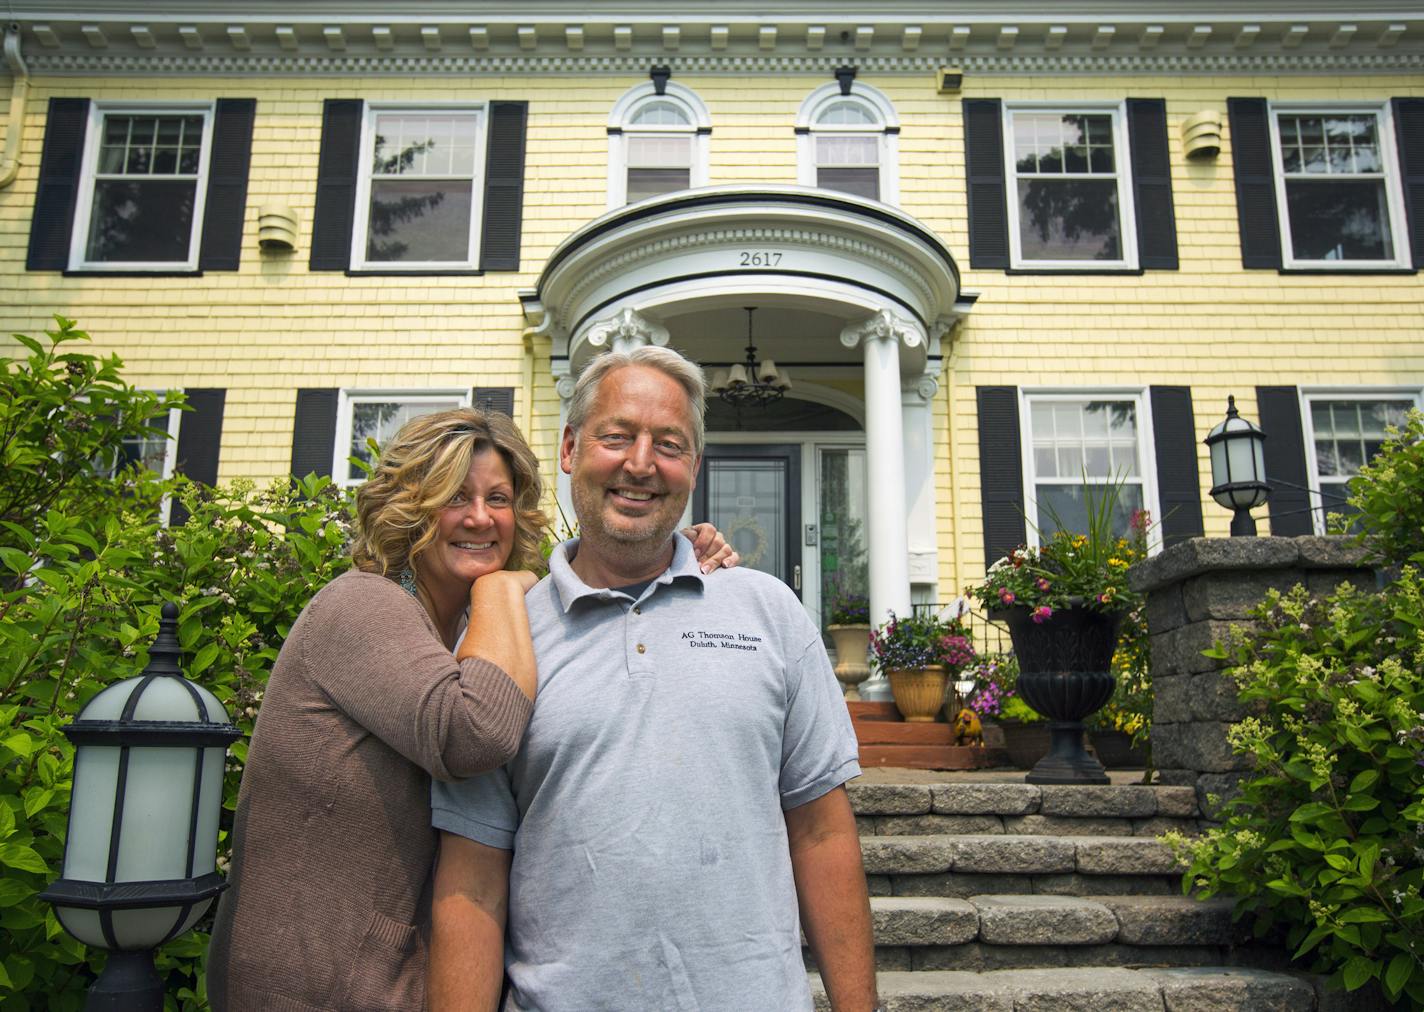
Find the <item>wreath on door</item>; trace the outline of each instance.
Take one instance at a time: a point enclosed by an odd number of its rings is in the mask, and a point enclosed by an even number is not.
[[[741,565],[754,568],[765,555],[769,540],[767,533],[754,516],[744,516],[733,520],[724,531],[725,540],[736,549],[741,557]],[[737,535],[743,532],[748,533],[754,541],[753,546],[747,550],[737,548]]]

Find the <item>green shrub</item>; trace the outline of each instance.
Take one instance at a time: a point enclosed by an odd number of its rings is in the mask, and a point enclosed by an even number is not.
[[[185,651],[185,673],[214,691],[247,736],[281,641],[311,595],[348,565],[349,497],[323,478],[279,482],[260,491],[248,482],[213,491],[178,479],[165,481],[134,466],[110,476],[92,462],[115,460],[122,440],[150,433],[147,423],[180,400],[128,388],[119,377],[120,362],[67,351],[68,344],[86,336],[59,317],[48,346],[20,337],[29,355],[7,362],[0,399],[0,601],[0,988],[0,1005],[7,1009],[78,1009],[102,959],[67,936],[37,894],[60,872],[72,774],[72,747],[59,731],[99,689],[143,670],[164,600],[181,604],[179,639]],[[203,961],[207,935],[195,930],[161,949],[158,961],[172,1008],[205,1008]],[[158,503],[173,495],[192,512],[186,525],[164,529],[157,521]],[[234,744],[225,786],[225,808],[234,808],[246,738]]]
[[[1175,840],[1192,861],[1183,888],[1237,896],[1236,916],[1252,918],[1258,933],[1283,930],[1294,954],[1350,991],[1376,980],[1389,1000],[1424,1008],[1424,670],[1424,533],[1424,422],[1417,412],[1351,486],[1351,502],[1362,512],[1353,522],[1376,559],[1399,575],[1379,592],[1366,593],[1346,585],[1322,600],[1297,587],[1285,595],[1272,592],[1253,614],[1257,628],[1210,652],[1227,661],[1253,714],[1230,730],[1232,748],[1253,758],[1255,771],[1225,810],[1223,825],[1195,841]]]

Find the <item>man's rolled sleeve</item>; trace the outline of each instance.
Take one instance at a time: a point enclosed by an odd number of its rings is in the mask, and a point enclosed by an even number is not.
[[[779,787],[781,808],[791,809],[812,801],[860,774],[857,743],[842,691],[817,634],[809,643],[799,659],[789,683]]]
[[[433,781],[431,795],[432,823],[434,827],[498,849],[512,850],[519,821],[519,815],[506,768],[500,768],[477,776],[454,782]]]

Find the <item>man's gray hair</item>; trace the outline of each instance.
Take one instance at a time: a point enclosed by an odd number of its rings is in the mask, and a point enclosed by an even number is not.
[[[631,366],[642,366],[662,372],[682,386],[687,397],[693,428],[692,435],[694,453],[700,457],[703,451],[705,430],[704,417],[706,394],[706,380],[700,367],[672,349],[655,346],[643,346],[628,352],[609,352],[595,358],[580,375],[569,403],[567,422],[577,437],[591,410],[602,380],[614,370]]]

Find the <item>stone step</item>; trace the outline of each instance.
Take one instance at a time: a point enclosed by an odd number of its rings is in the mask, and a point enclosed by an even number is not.
[[[879,972],[879,995],[888,1012],[1114,1012],[1210,1012],[1238,1009],[1253,1012],[1310,1012],[1335,1006],[1318,983],[1288,974],[1246,968],[1213,966],[1134,969],[1119,967],[1090,966],[1077,968],[1019,969],[980,972],[960,971]],[[811,975],[816,1010],[831,1009],[818,975]]]
[[[1236,940],[1231,919],[1231,899],[1196,900],[1185,896],[1136,897],[1128,896],[975,895],[964,899],[937,897],[872,897],[871,905],[875,938],[877,946],[954,946],[977,941],[989,945],[1024,946],[1087,946],[1114,943],[1133,946],[1228,945]]]
[[[1201,817],[1194,788],[1153,785],[1057,786],[998,782],[958,782],[901,784],[852,782],[847,789],[854,810],[859,817],[949,816],[1012,819],[1036,816],[1046,820],[1039,825],[1050,827],[1064,820],[1122,820],[1137,822],[1155,819],[1192,821]],[[1048,827],[1046,833],[1059,831]]]
[[[1024,876],[1075,874],[1082,876],[1178,876],[1184,869],[1164,843],[1150,837],[1070,835],[1056,836],[998,834],[938,835],[862,836],[860,841],[865,870],[868,876],[888,876],[963,873]]]

